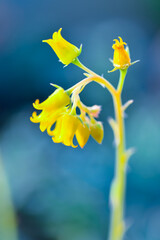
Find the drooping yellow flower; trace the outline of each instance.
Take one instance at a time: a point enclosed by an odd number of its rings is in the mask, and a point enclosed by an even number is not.
[[[95,140],[96,141],[100,144],[102,143],[104,132],[103,128],[103,124],[99,121],[96,121],[94,118],[94,120],[92,119],[90,123],[90,129],[91,135]]]
[[[78,128],[76,132],[76,138],[81,148],[83,148],[87,142],[89,138],[90,134],[90,130],[89,126],[86,122],[82,123],[80,121],[80,125],[79,123]]]
[[[75,46],[67,41],[61,36],[61,32],[62,28],[60,28],[58,32],[54,32],[52,36],[52,39],[44,40],[43,41],[43,42],[47,42],[52,48],[58,57],[61,62],[66,65],[70,64],[72,61],[80,55],[82,48],[82,46],[81,45],[79,50],[76,46]]]
[[[63,88],[59,87],[43,102],[41,103],[40,104],[38,98],[33,104],[34,108],[38,110],[42,110],[42,111],[38,116],[36,112],[33,112],[32,117],[30,117],[30,120],[35,123],[40,123],[40,129],[43,133],[49,126],[51,127],[59,117],[67,111],[67,106],[70,102],[70,98]]]
[[[55,128],[53,131],[50,131],[50,129],[47,129],[49,135],[53,136],[52,139],[55,143],[60,143],[60,142],[67,146],[71,146],[75,148],[76,147],[78,147],[73,144],[73,138],[75,134],[80,123],[80,122],[79,118],[75,115],[67,114],[67,113],[58,118],[57,120]]]

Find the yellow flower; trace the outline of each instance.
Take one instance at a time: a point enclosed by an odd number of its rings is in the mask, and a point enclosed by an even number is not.
[[[78,125],[78,128],[76,132],[76,138],[81,148],[83,148],[87,142],[89,138],[90,134],[90,132],[89,125],[86,123],[85,122],[83,123],[79,122],[81,123]]]
[[[96,141],[100,144],[102,143],[104,132],[103,128],[103,124],[99,121],[96,121],[94,118],[94,122],[92,118],[90,125],[91,136],[96,140],[94,141]]]
[[[120,69],[124,69],[128,68],[131,64],[131,61],[129,55],[126,50],[125,51],[124,45],[126,45],[125,41],[124,43],[121,37],[119,37],[119,42],[116,38],[115,40],[114,38],[115,44],[113,44],[112,48],[114,49],[113,64],[115,68]]]
[[[42,110],[42,111],[38,116],[36,112],[33,112],[32,117],[30,117],[30,120],[35,123],[40,123],[40,129],[43,133],[48,127],[51,127],[60,116],[67,111],[67,106],[70,102],[70,98],[63,88],[59,87],[43,102],[41,103],[40,104],[38,98],[33,104],[34,108],[38,110]]]
[[[79,50],[78,48],[67,41],[61,36],[61,32],[62,28],[60,28],[58,32],[54,32],[52,36],[52,39],[44,40],[43,41],[43,42],[47,42],[52,48],[58,57],[61,62],[66,65],[70,64],[72,61],[80,55],[82,48],[82,46],[81,45]]]
[[[76,147],[78,147],[73,144],[73,138],[77,130],[78,126],[80,123],[80,122],[79,118],[75,115],[67,114],[67,113],[58,118],[57,120],[55,128],[53,131],[49,131],[51,130],[47,129],[49,135],[53,136],[52,139],[55,143],[60,143],[60,142],[67,146],[71,146],[75,148]]]
[[[114,69],[110,71],[107,72],[112,72],[117,70],[118,69],[119,69],[123,70],[127,68],[131,65],[135,63],[136,62],[132,63],[131,62],[129,54],[129,50],[127,47],[125,50],[124,45],[126,45],[125,41],[124,43],[121,37],[119,37],[119,40],[115,39],[112,41],[115,41],[115,44],[112,45],[112,47],[114,50],[113,61],[111,60],[113,63]]]

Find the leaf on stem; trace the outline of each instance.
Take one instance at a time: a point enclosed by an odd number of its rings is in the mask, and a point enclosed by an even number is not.
[[[119,130],[117,122],[112,118],[109,118],[108,121],[114,133],[115,141],[116,146],[118,146],[120,141]]]
[[[137,60],[133,62],[130,64],[132,65],[136,63],[140,62],[140,60]]]
[[[123,114],[124,112],[134,101],[133,100],[128,100],[121,108]]]
[[[128,161],[131,156],[136,152],[136,149],[135,148],[131,148],[127,150],[125,154],[126,154],[126,161]]]

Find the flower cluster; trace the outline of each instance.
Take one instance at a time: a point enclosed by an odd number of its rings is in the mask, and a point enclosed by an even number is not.
[[[90,135],[99,143],[101,143],[103,138],[103,127],[102,123],[95,120],[95,117],[98,117],[100,110],[99,106],[88,107],[81,103],[79,96],[70,97],[69,91],[66,91],[62,88],[55,85],[57,88],[45,101],[41,103],[37,99],[33,105],[36,110],[41,110],[41,112],[38,116],[36,112],[33,112],[32,117],[30,117],[30,120],[35,123],[40,123],[40,129],[43,133],[46,129],[49,135],[52,136],[52,140],[56,143],[62,143],[67,146],[77,147],[73,143],[74,136],[76,136],[77,141],[82,149],[88,140]],[[79,116],[76,111],[77,106],[80,110]],[[76,97],[78,100],[75,101]],[[52,131],[52,126],[54,128]],[[74,103],[77,102],[77,105]]]
[[[103,138],[103,126],[101,122],[94,120],[97,118],[100,111],[101,110],[99,106],[87,107],[80,101],[79,94],[81,92],[85,85],[81,84],[79,88],[73,86],[72,91],[66,91],[62,88],[58,86],[52,85],[58,88],[45,101],[40,104],[38,99],[33,104],[34,108],[42,112],[38,115],[34,111],[30,120],[35,123],[40,123],[40,129],[43,133],[46,129],[50,136],[52,136],[52,140],[56,143],[62,143],[68,146],[76,147],[73,143],[74,136],[76,136],[77,141],[82,149],[86,143],[90,135],[99,143],[101,143]],[[58,57],[61,62],[66,65],[73,63],[81,68],[86,71],[85,75],[88,77],[94,77],[99,78],[99,83],[105,80],[99,76],[91,71],[79,62],[78,57],[81,53],[82,47],[81,45],[79,49],[78,48],[64,39],[61,35],[61,27],[58,32],[54,32],[52,38],[47,40],[42,40],[50,45]],[[112,46],[114,50],[113,63],[114,68],[111,72],[118,69],[123,70],[127,68],[132,64],[129,55],[129,51],[123,47],[127,44],[119,37],[119,41],[115,38],[115,44]],[[77,108],[79,108],[80,112],[79,116],[76,111]],[[54,130],[50,129],[55,125]],[[110,86],[109,82],[106,86]]]

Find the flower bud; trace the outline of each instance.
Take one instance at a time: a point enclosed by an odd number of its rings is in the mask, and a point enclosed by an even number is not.
[[[83,125],[80,121],[80,125],[79,123],[78,128],[76,132],[76,138],[81,148],[83,148],[87,142],[89,138],[90,134],[90,130],[88,125],[87,123],[83,123]]]
[[[66,65],[70,64],[72,61],[80,55],[82,48],[82,46],[81,45],[79,50],[76,46],[75,46],[67,41],[61,36],[61,32],[62,28],[60,28],[58,32],[54,32],[52,36],[52,39],[44,40],[43,41],[43,42],[47,42],[52,48],[58,57],[61,62]]]
[[[95,121],[90,123],[90,127],[91,135],[95,140],[96,141],[100,144],[102,143],[104,132],[103,128],[103,124],[99,121],[97,121],[93,120]]]
[[[98,118],[99,115],[101,111],[101,106],[95,105],[91,106],[93,107],[87,107],[89,111],[90,115],[96,118]]]
[[[131,61],[129,55],[126,50],[125,51],[124,45],[126,45],[125,41],[124,43],[121,37],[119,37],[119,40],[115,39],[114,38],[115,43],[112,47],[114,50],[113,60],[113,64],[116,69],[124,69],[128,68],[131,64]]]

